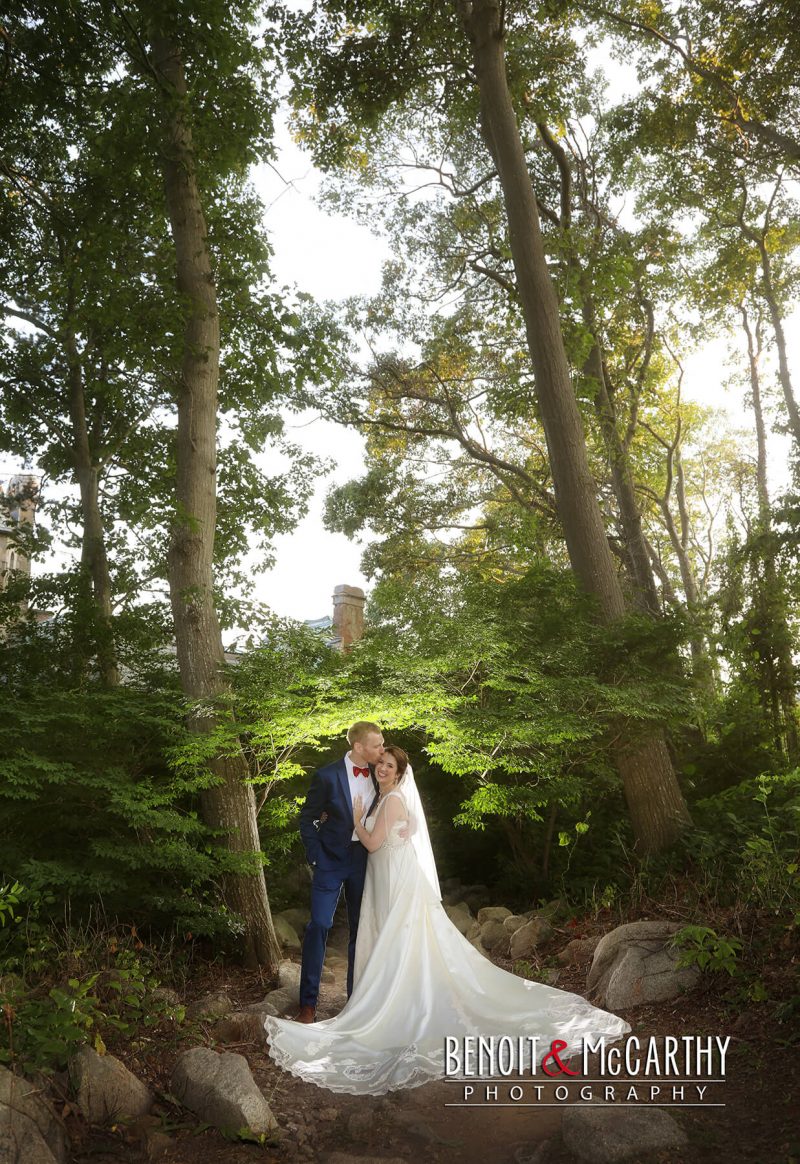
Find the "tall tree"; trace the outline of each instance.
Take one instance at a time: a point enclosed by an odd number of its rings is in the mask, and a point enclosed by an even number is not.
[[[216,5],[201,26],[193,4],[83,5],[79,15],[55,2],[41,21],[32,21],[25,4],[15,6],[8,49],[15,132],[4,140],[0,226],[8,243],[0,263],[0,301],[10,325],[0,356],[3,417],[11,422],[2,440],[8,452],[38,460],[57,478],[82,475],[81,539],[91,549],[102,535],[108,569],[102,609],[124,600],[141,612],[145,589],[170,574],[181,670],[200,758],[209,757],[201,806],[219,841],[226,905],[243,919],[247,961],[274,967],[278,953],[267,900],[253,794],[240,750],[204,739],[227,714],[220,627],[212,586],[229,575],[238,556],[278,530],[290,528],[307,501],[312,465],[289,446],[290,467],[270,477],[258,463],[267,445],[279,444],[283,426],[278,409],[297,385],[326,373],[327,349],[322,329],[299,318],[290,302],[270,285],[269,250],[261,224],[262,207],[246,180],[248,164],[269,153],[273,104],[270,39],[255,35],[255,5]],[[225,431],[217,431],[218,397],[226,413]],[[86,518],[86,498],[99,502],[93,521]],[[184,64],[192,74],[191,96],[183,80]],[[85,654],[90,661],[99,651],[96,640]],[[174,534],[167,566],[168,527]]]
[[[215,283],[198,181],[187,88],[181,49],[174,31],[163,27],[152,34],[152,61],[161,99],[163,135],[161,153],[166,205],[175,246],[177,291],[184,308],[181,367],[176,387],[178,422],[176,445],[176,512],[170,551],[169,581],[182,687],[195,706],[190,722],[195,732],[206,735],[216,726],[216,714],[208,712],[226,689],[222,639],[214,601],[212,568],[216,527],[216,461],[220,331]],[[246,859],[228,873],[225,896],[229,906],[245,920],[245,961],[275,968],[280,956],[270,912],[260,855],[254,796],[244,755],[239,751],[232,755],[211,757],[208,764],[218,780],[202,794],[205,822],[220,830],[230,851]]]
[[[316,117],[338,107],[355,120],[372,121],[389,102],[421,86],[435,84],[436,70],[447,71],[450,86],[458,86],[462,114],[471,101],[464,74],[473,76],[479,101],[478,121],[502,191],[516,286],[534,372],[537,403],[546,438],[557,507],[573,568],[583,588],[595,598],[600,617],[609,624],[626,616],[626,602],[609,547],[587,454],[586,440],[573,389],[561,325],[558,300],[544,251],[537,205],[506,74],[504,7],[496,0],[457,4],[457,13],[443,9],[432,20],[430,10],[393,4],[348,6],[324,5],[329,20],[306,57],[318,56]],[[638,845],[643,852],[653,852],[671,843],[690,819],[661,731],[636,740],[619,740],[614,746],[615,759],[624,787]],[[388,80],[379,92],[375,79],[381,69],[388,69]],[[370,29],[352,31],[354,19],[363,21]],[[441,83],[443,104],[449,95],[448,84]],[[467,42],[458,37],[457,15]],[[395,64],[388,65],[390,51],[396,54]],[[525,7],[524,19],[532,19],[532,11]],[[446,66],[442,60],[449,48],[450,58]],[[472,60],[464,62],[465,46]],[[515,30],[520,33],[520,9]]]

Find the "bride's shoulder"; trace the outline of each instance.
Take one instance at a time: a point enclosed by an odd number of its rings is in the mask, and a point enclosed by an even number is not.
[[[401,791],[396,789],[394,789],[387,793],[387,799],[399,801],[401,806],[405,809],[407,808],[407,803]]]

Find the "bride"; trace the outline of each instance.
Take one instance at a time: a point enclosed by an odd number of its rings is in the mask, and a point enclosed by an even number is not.
[[[308,1025],[269,1016],[265,1022],[270,1056],[282,1067],[305,1080],[335,1092],[375,1095],[445,1077],[444,1048],[446,1036],[538,1036],[543,1048],[558,1038],[566,1044],[560,1055],[565,1060],[581,1050],[584,1037],[618,1039],[631,1029],[622,1019],[596,1008],[578,995],[522,979],[493,965],[468,942],[451,922],[441,904],[437,874],[423,810],[406,752],[389,745],[374,769],[379,788],[378,805],[362,824],[364,808],[359,796],[353,806],[355,828],[369,855],[355,953],[353,993],[337,1017]]]

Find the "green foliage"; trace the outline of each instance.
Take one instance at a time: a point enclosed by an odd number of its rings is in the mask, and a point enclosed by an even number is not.
[[[721,902],[736,900],[778,914],[800,912],[800,880],[797,857],[800,846],[800,770],[795,769],[787,773],[767,775],[742,782],[698,803],[695,811],[696,829],[686,839],[687,849],[707,880],[709,896]]]
[[[159,985],[158,958],[139,940],[134,927],[120,939],[112,930],[61,929],[40,920],[37,905],[42,899],[29,889],[23,893],[30,906],[23,934],[14,935],[10,942],[0,943],[0,978],[3,984],[4,1021],[0,1038],[0,1061],[24,1072],[62,1069],[78,1047],[90,1042],[99,1053],[105,1053],[107,1041],[131,1036],[132,1032],[182,1023],[185,1009],[154,993]],[[23,957],[17,956],[20,945],[25,947]]]
[[[95,680],[73,687],[69,634],[57,622],[0,647],[0,666],[6,676],[0,731],[0,828],[4,836],[0,876],[11,883],[0,903],[0,917],[14,911],[14,920],[0,929],[0,949],[10,928],[27,935],[28,943],[14,946],[20,967],[35,960],[44,967],[49,955],[46,936],[49,921],[67,912],[80,919],[101,900],[107,915],[156,929],[223,936],[232,934],[239,923],[220,908],[217,887],[225,865],[213,833],[201,820],[199,796],[213,778],[203,762],[179,765],[174,759],[181,747],[190,750],[195,738],[184,728],[185,703],[168,671],[169,655],[141,648],[127,685],[109,689]]]
[[[314,765],[330,741],[340,741],[351,721],[366,717],[380,722],[387,737],[410,746],[417,776],[433,810],[433,824],[445,865],[453,847],[469,851],[483,844],[476,839],[452,840],[450,821],[492,835],[486,849],[504,851],[510,839],[517,894],[534,895],[534,885],[546,882],[541,863],[551,813],[557,813],[560,831],[581,842],[604,836],[606,811],[613,818],[620,810],[619,788],[608,757],[608,743],[623,721],[633,737],[654,721],[677,720],[687,712],[680,672],[666,674],[661,662],[665,645],[681,628],[638,618],[603,630],[592,617],[591,604],[578,594],[568,573],[541,566],[512,581],[435,575],[419,576],[411,589],[392,579],[377,587],[371,607],[373,626],[345,658],[334,654],[308,631],[276,626],[267,646],[253,651],[233,673],[238,729],[244,733],[254,783],[269,810],[270,832],[276,823],[283,831],[281,845],[291,842],[293,795],[304,787],[303,772]],[[576,860],[574,846],[551,853],[550,878]]]
[[[724,971],[732,977],[737,971],[737,960],[743,944],[738,938],[720,936],[710,927],[690,925],[684,927],[673,936],[670,943],[681,951],[678,963],[679,968],[695,965],[701,970],[712,973]]]

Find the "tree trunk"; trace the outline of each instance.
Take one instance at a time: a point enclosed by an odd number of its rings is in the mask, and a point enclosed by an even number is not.
[[[577,275],[583,322],[593,342],[582,369],[582,374],[592,382],[594,405],[608,456],[612,486],[617,500],[626,566],[632,584],[635,603],[640,609],[656,616],[660,614],[657,592],[642,527],[641,515],[636,494],[626,445],[618,431],[616,413],[603,356],[603,351],[590,281],[580,266],[570,239],[572,224],[572,177],[569,157],[564,149],[551,133],[546,123],[539,121],[538,126],[542,139],[558,166],[561,185],[561,205],[560,226],[566,249],[566,266]]]
[[[64,337],[64,345],[69,371],[69,407],[72,430],[74,473],[80,492],[83,529],[81,545],[81,573],[86,584],[84,590],[90,589],[96,632],[94,636],[100,674],[106,686],[116,686],[119,682],[112,627],[112,588],[105,543],[105,535],[99,501],[99,468],[93,461],[87,427],[83,370],[72,325],[67,325]]]
[[[187,90],[179,45],[166,36],[153,37],[153,60],[162,83],[163,150],[161,159],[167,210],[176,252],[178,294],[186,307],[181,376],[177,390],[178,418],[176,453],[176,514],[169,555],[169,581],[182,689],[191,700],[213,705],[225,689],[223,644],[213,598],[213,554],[216,523],[216,443],[220,337],[215,285],[196,173],[192,137],[187,111]],[[219,781],[200,796],[205,823],[223,833],[223,844],[238,858],[235,869],[224,876],[224,896],[227,906],[242,918],[245,928],[245,963],[250,966],[263,965],[274,971],[280,958],[265,886],[252,785],[247,784],[248,768],[243,753],[217,757],[208,764]],[[190,719],[190,729],[202,735],[213,730],[221,713],[197,710]]]
[[[768,306],[775,336],[779,365],[779,377],[789,418],[789,423],[794,439],[796,451],[800,453],[800,409],[794,394],[788,360],[786,342],[782,319],[774,288],[769,253],[763,234],[757,240],[762,266],[764,297]]]
[[[584,321],[594,341],[583,371],[592,381],[595,389],[594,404],[609,460],[612,484],[617,500],[629,572],[633,586],[636,607],[653,615],[660,614],[658,597],[644,537],[641,516],[627,452],[617,427],[617,421],[613,401],[608,389],[593,305],[590,299],[584,297],[583,312]]]
[[[769,664],[770,707],[777,729],[778,745],[791,763],[796,763],[800,752],[800,740],[798,736],[795,670],[792,653],[792,634],[788,624],[785,588],[777,569],[775,532],[773,528],[768,486],[766,428],[763,415],[759,368],[760,340],[757,348],[750,325],[746,307],[742,303],[740,310],[747,343],[749,375],[756,431],[757,446],[758,546],[761,554],[764,568],[761,630]]]
[[[588,458],[580,415],[572,388],[560,322],[557,298],[545,259],[537,207],[506,78],[500,0],[459,1],[459,7],[472,46],[480,97],[481,126],[502,186],[509,227],[510,243],[554,484],[559,515],[563,525],[570,559],[581,585],[596,598],[602,618],[611,623],[626,614],[625,601],[608,546]],[[621,777],[639,851],[652,854],[673,842],[690,818],[660,730],[635,743],[619,740],[612,750]]]

